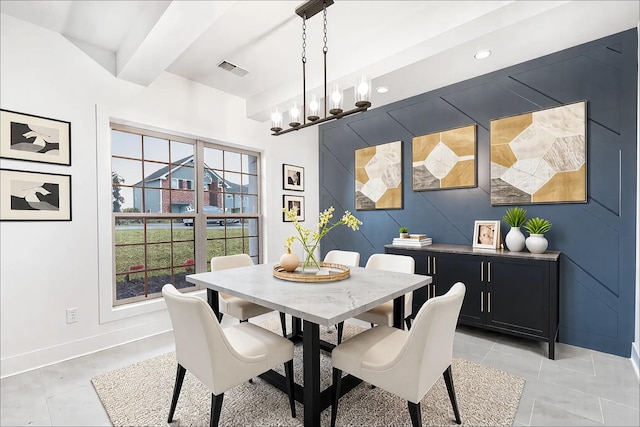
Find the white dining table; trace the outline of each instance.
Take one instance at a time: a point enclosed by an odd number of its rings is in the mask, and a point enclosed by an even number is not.
[[[404,316],[404,295],[432,283],[432,278],[428,276],[352,267],[348,279],[329,282],[297,282],[280,279],[273,275],[273,263],[186,275],[187,281],[207,288],[207,300],[219,317],[218,292],[226,293],[292,316],[293,320],[293,332],[287,336],[294,341],[303,340],[303,386],[296,384],[295,398],[304,405],[304,426],[320,426],[320,412],[331,405],[331,387],[320,391],[320,350],[331,351],[334,345],[320,340],[319,326],[331,327],[390,300],[394,300],[394,326],[402,329]],[[284,379],[280,374],[271,371],[262,377],[282,390],[286,390]],[[344,379],[341,389],[342,396],[360,382],[354,377]]]

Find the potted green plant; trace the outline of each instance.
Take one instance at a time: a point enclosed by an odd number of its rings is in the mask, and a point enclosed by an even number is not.
[[[552,224],[549,220],[536,217],[528,220],[524,225],[524,228],[531,234],[525,241],[527,249],[532,253],[544,253],[548,245],[548,241],[544,236],[551,228]]]
[[[510,251],[519,252],[523,250],[525,246],[525,236],[519,228],[526,222],[527,211],[520,207],[513,207],[506,210],[503,220],[511,227],[505,238],[505,244]]]
[[[402,238],[409,238],[409,231],[407,227],[400,227],[399,230],[399,237]]]

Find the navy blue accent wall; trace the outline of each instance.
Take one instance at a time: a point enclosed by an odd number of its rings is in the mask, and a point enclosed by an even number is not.
[[[638,54],[637,29],[617,34],[352,116],[319,126],[320,186],[320,209],[334,206],[338,214],[350,209],[364,224],[359,232],[338,228],[323,239],[322,256],[332,249],[355,250],[361,252],[362,265],[372,253],[381,252],[396,237],[400,226],[406,226],[414,233],[426,233],[437,243],[471,245],[474,219],[501,219],[507,207],[490,205],[490,157],[489,134],[490,120],[583,100],[587,101],[588,203],[533,205],[524,206],[530,217],[539,216],[551,220],[554,226],[547,235],[550,250],[561,250],[560,307],[560,342],[629,357],[634,331],[636,182],[636,153],[637,147],[636,106]],[[477,123],[478,139],[478,188],[415,192],[411,189],[412,137]],[[398,140],[403,141],[403,210],[354,211],[354,150]],[[503,221],[503,236],[509,228]]]

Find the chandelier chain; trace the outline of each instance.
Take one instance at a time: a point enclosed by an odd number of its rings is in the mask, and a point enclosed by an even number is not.
[[[302,35],[302,62],[306,64],[306,13],[303,18],[303,22],[302,29],[303,30]]]
[[[323,49],[323,53],[325,53],[328,51],[327,44],[327,6],[325,1],[323,8],[323,27],[324,35],[323,40],[324,44]]]

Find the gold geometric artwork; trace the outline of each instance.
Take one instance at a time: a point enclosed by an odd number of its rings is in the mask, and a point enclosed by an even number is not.
[[[575,103],[491,121],[490,132],[491,158],[491,205],[518,205],[523,204],[587,202],[586,176],[586,100]]]
[[[476,124],[434,133],[413,138],[412,145],[412,187],[414,191],[475,187],[476,183]]]
[[[355,150],[355,210],[398,209],[402,209],[402,140]]]

